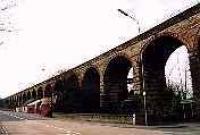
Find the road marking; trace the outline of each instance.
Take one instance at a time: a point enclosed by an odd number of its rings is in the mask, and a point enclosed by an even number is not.
[[[65,135],[82,135],[80,133],[71,131],[64,128],[59,127],[52,125],[47,124],[40,122],[36,122],[35,120],[35,122],[43,125],[49,128],[49,127],[54,128],[60,130],[61,130],[67,134]],[[13,114],[11,113],[6,112],[8,113],[4,112],[2,112],[2,113],[11,117],[12,117],[23,120],[28,120],[28,119],[14,115],[14,111]],[[8,133],[5,134],[8,135]],[[7,132],[6,129],[5,131]]]
[[[46,126],[47,127],[51,127],[56,129],[61,130],[64,132],[66,132],[66,134],[64,135],[81,135],[81,134],[77,132],[73,132],[64,128],[59,127],[52,125],[47,124],[40,122],[40,124],[42,124]],[[39,122],[38,121],[38,123],[39,123]]]

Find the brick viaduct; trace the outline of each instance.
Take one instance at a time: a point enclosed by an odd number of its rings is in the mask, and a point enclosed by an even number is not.
[[[142,92],[146,90],[147,96],[147,103],[148,119],[150,122],[162,120],[165,113],[165,107],[170,99],[170,97],[166,93],[166,85],[165,70],[164,68],[167,60],[171,53],[179,47],[183,45],[187,48],[189,55],[193,92],[194,99],[196,103],[195,109],[197,118],[200,117],[199,109],[200,105],[199,101],[200,97],[200,36],[200,4],[199,4],[175,16],[130,40],[105,53],[61,74],[29,88],[8,97],[6,99],[9,104],[15,106],[20,106],[28,100],[31,99],[41,99],[39,98],[50,96],[51,90],[57,97],[57,104],[54,108],[67,112],[98,112],[115,113],[118,108],[122,107],[122,103],[128,102],[126,103],[135,102],[131,104],[134,109],[129,106],[130,111],[136,111],[136,123],[140,124],[144,123],[144,110],[142,96]],[[129,92],[127,90],[127,75],[131,67],[133,70],[133,91]],[[134,93],[140,97],[138,98]]]

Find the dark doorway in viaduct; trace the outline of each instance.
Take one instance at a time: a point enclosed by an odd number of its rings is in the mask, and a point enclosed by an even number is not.
[[[82,91],[81,89],[82,95],[82,100],[83,106],[82,111],[85,112],[89,113],[94,112],[99,112],[100,106],[100,77],[98,71],[94,68],[92,67],[88,69],[85,74],[82,82]]]
[[[105,100],[107,108],[105,111],[107,111],[111,113],[117,113],[125,111],[123,110],[122,109],[122,102],[126,99],[128,98],[127,79],[128,74],[132,66],[131,62],[126,58],[122,56],[118,56],[110,61],[105,72],[104,77],[104,88],[105,94],[108,96],[103,100]]]
[[[173,119],[173,121],[177,120],[178,121],[180,120],[181,112],[181,106],[177,106],[175,111],[172,107],[173,105],[174,92],[172,90],[168,89],[166,84],[165,69],[166,63],[170,55],[178,48],[184,45],[183,44],[183,43],[177,39],[174,38],[169,36],[163,36],[151,42],[144,51],[142,55],[143,71],[144,83],[143,90],[145,90],[147,94],[147,105],[148,119],[149,123],[154,124],[165,121],[169,121]]]

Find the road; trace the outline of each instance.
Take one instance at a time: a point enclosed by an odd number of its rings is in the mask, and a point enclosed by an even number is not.
[[[52,118],[43,118],[37,115],[23,113],[19,113],[6,111],[0,111],[0,116],[1,134],[18,135],[199,135],[200,133],[200,124],[191,124],[183,126],[167,127],[126,127],[115,126],[110,124],[106,124],[90,122],[75,120],[66,119]]]

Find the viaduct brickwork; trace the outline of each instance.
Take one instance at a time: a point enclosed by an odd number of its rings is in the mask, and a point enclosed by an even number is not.
[[[187,48],[189,55],[193,92],[194,99],[196,104],[195,108],[196,112],[196,117],[199,118],[200,96],[200,36],[200,4],[195,6],[168,20],[144,33],[143,33],[132,39],[101,55],[80,65],[61,74],[29,88],[10,96],[5,99],[10,106],[20,106],[30,99],[39,99],[43,97],[47,97],[51,95],[51,92],[57,96],[57,102],[55,106],[55,109],[66,112],[92,112],[115,113],[120,113],[117,109],[121,108],[123,109],[124,105],[129,105],[130,112],[136,112],[136,124],[144,124],[144,113],[142,95],[143,91],[146,91],[148,119],[149,123],[159,122],[159,121],[164,120],[167,114],[165,106],[172,99],[167,92],[166,94],[166,81],[164,68],[167,60],[171,53],[175,51],[178,47],[183,46]],[[132,80],[133,84],[133,88],[131,92],[127,90],[127,77],[128,73],[131,68],[133,68],[133,76]]]

